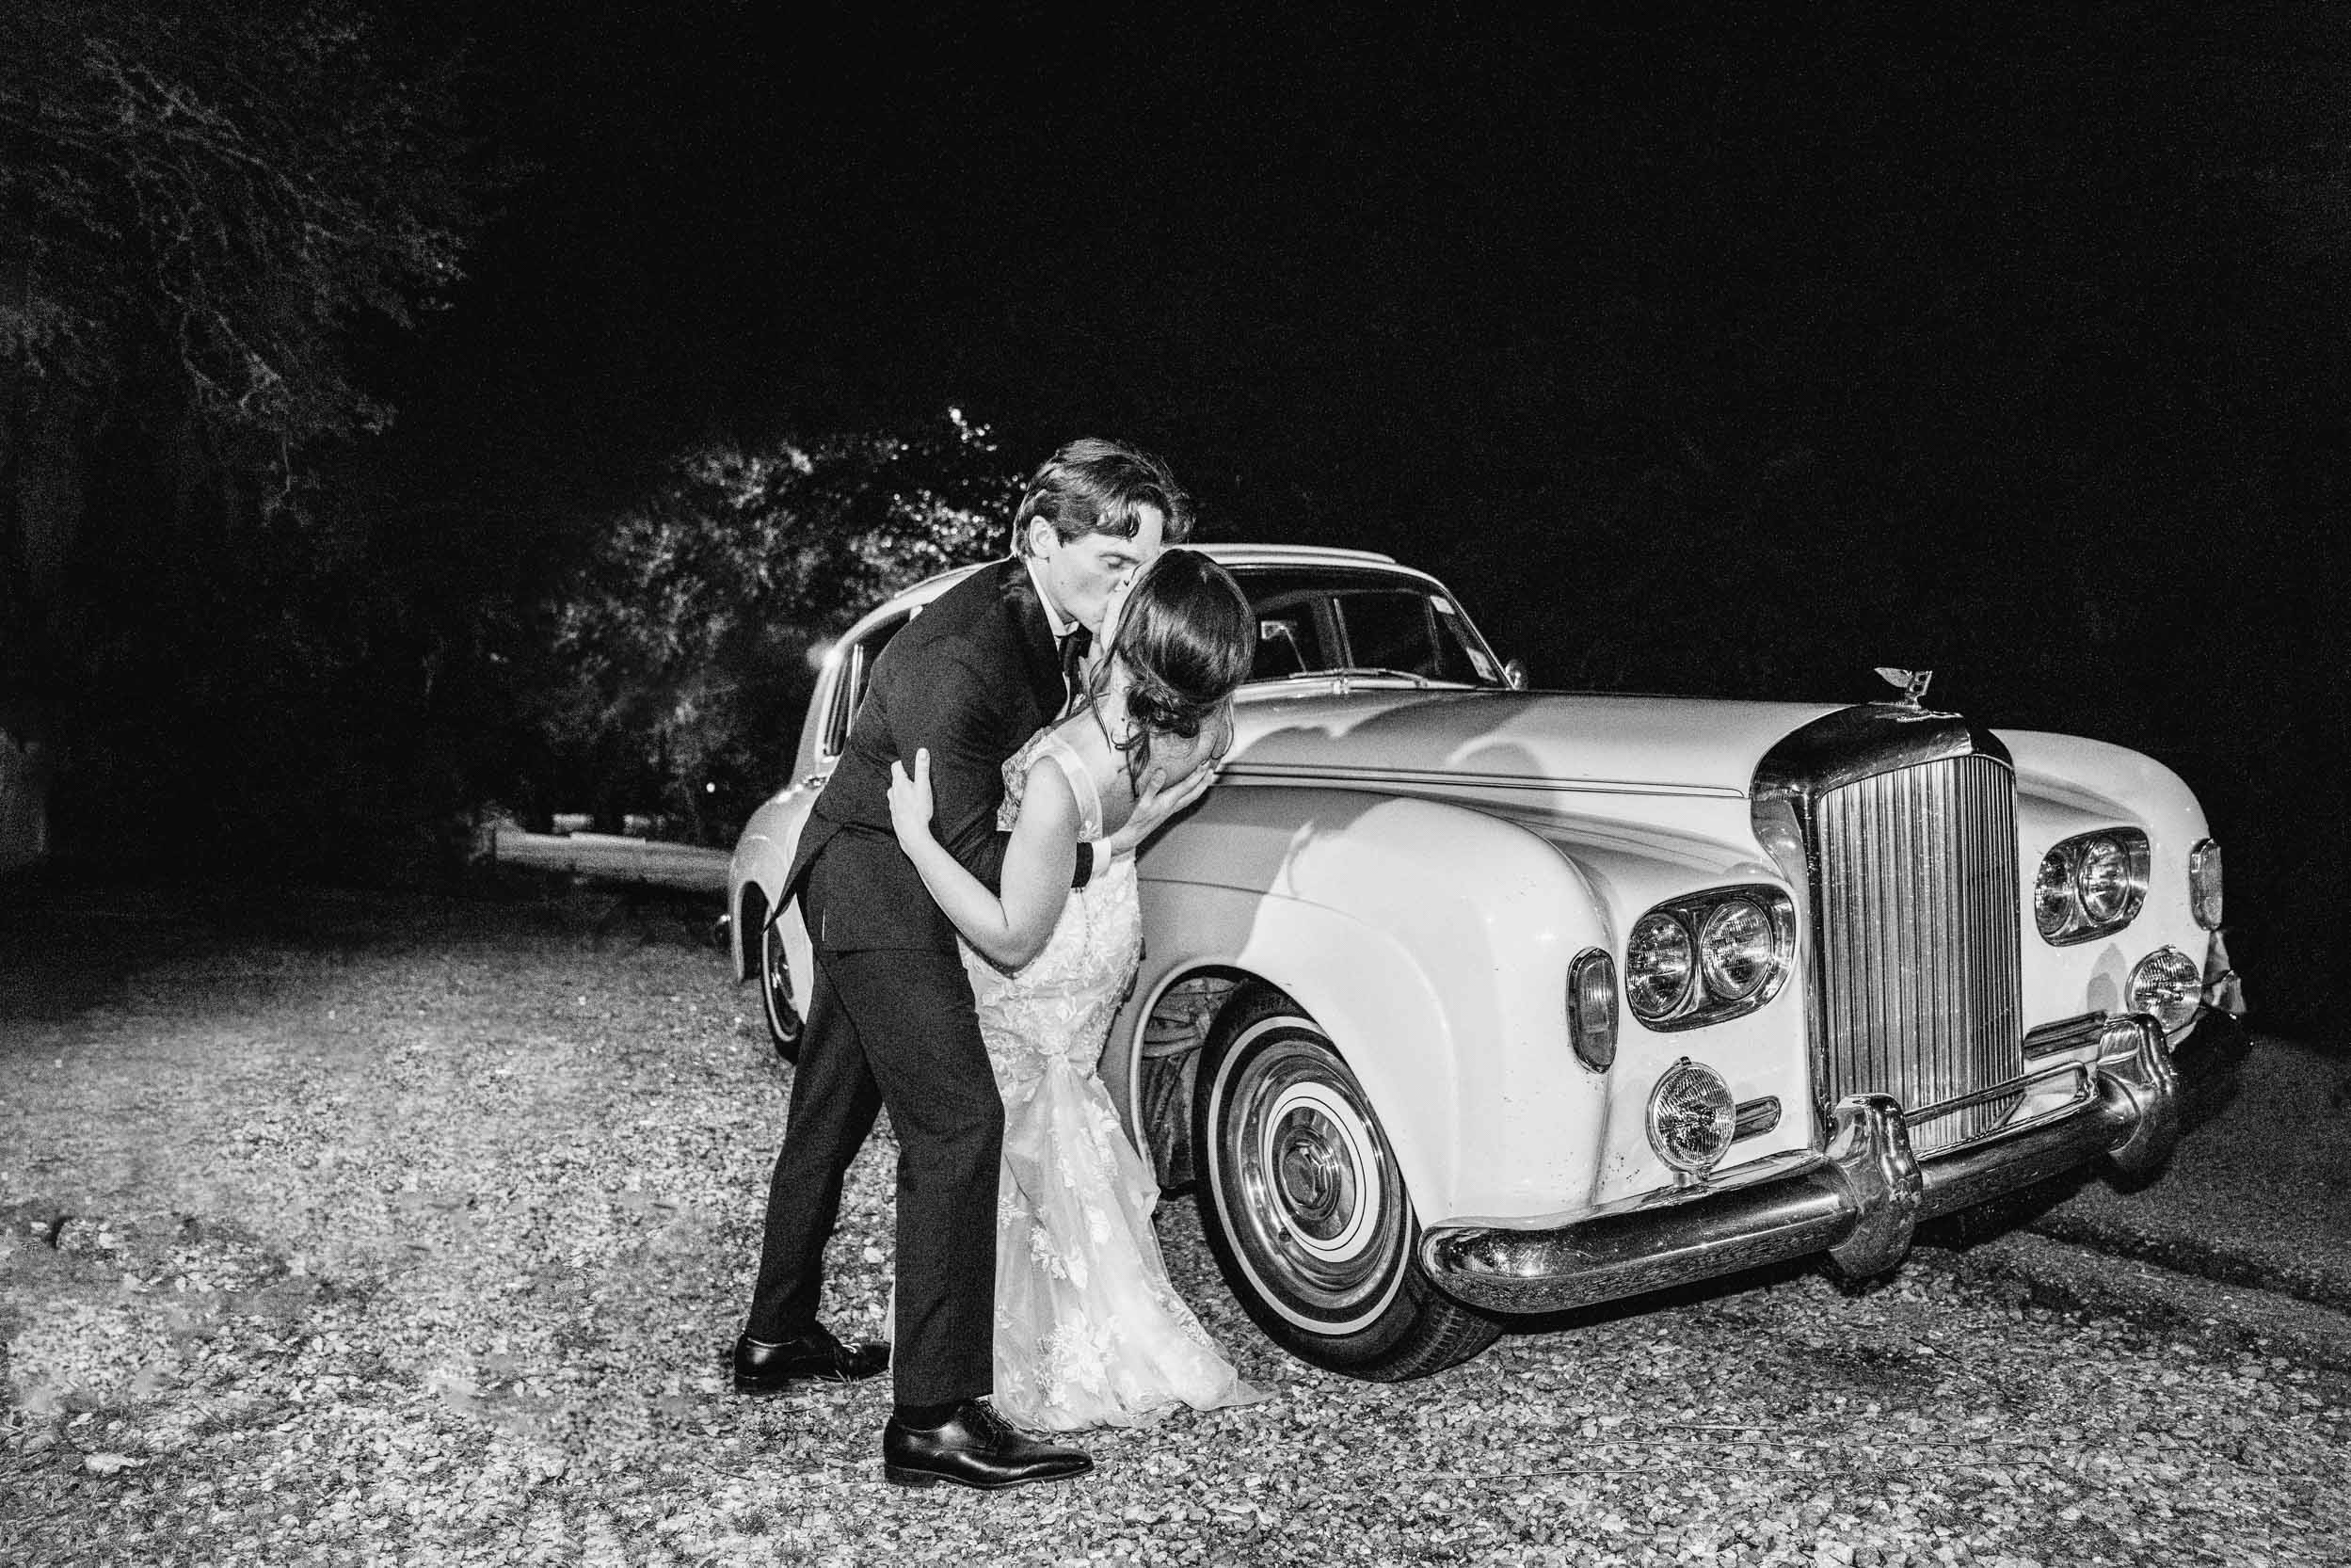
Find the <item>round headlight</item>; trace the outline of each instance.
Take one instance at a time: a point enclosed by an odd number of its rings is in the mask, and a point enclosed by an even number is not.
[[[1693,944],[1686,926],[1672,915],[1660,911],[1645,915],[1634,927],[1628,943],[1624,984],[1627,1000],[1636,1016],[1649,1021],[1664,1018],[1680,1009],[1689,993],[1694,965]]]
[[[2166,945],[2146,956],[2134,968],[2127,982],[2126,995],[2130,1011],[2152,1014],[2168,1034],[2194,1021],[2202,998],[2201,966],[2182,951]]]
[[[2189,857],[2189,874],[2192,910],[2198,924],[2206,930],[2218,930],[2223,922],[2223,886],[2221,848],[2215,840],[2207,838],[2194,848]]]
[[[1776,954],[1776,938],[1769,918],[1757,904],[1744,898],[1731,900],[1717,906],[1704,919],[1698,943],[1702,974],[1711,994],[1719,1000],[1742,1000],[1762,987],[1772,974]]]
[[[2126,910],[2132,893],[2130,859],[2121,846],[2111,838],[2097,835],[2083,841],[2074,867],[2074,881],[2086,915],[2094,923],[2102,925],[2120,918]]]
[[[2067,856],[2061,849],[2052,851],[2041,862],[2035,879],[2033,896],[2036,924],[2043,938],[2053,939],[2062,934],[2072,921],[2076,908],[2074,888]]]
[[[1684,1057],[1663,1074],[1653,1090],[1648,1108],[1647,1128],[1650,1143],[1659,1157],[1679,1173],[1702,1175],[1719,1163],[1732,1142],[1735,1124],[1735,1105],[1724,1079],[1715,1072]]]

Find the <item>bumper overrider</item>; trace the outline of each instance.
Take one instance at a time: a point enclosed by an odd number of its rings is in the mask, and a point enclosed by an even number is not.
[[[1905,1111],[1885,1095],[1852,1095],[1832,1107],[1827,1147],[1757,1162],[1709,1184],[1648,1195],[1555,1229],[1434,1226],[1420,1240],[1420,1261],[1441,1288],[1474,1306],[1504,1314],[1535,1314],[1585,1306],[1825,1252],[1847,1273],[1862,1277],[1889,1269],[1904,1257],[1916,1224],[2105,1156],[2127,1177],[2146,1177],[2159,1170],[2179,1137],[2180,1107],[2171,1050],[2153,1017],[2132,1014],[2106,1020],[2094,1060],[2070,1063],[1916,1113],[1920,1121],[1986,1098],[2023,1096],[2075,1079],[2074,1094],[2056,1108],[2029,1114],[1980,1139],[1920,1159],[1911,1151]]]

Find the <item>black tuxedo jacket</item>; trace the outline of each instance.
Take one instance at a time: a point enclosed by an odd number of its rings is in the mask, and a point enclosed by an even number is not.
[[[911,772],[918,748],[930,750],[935,834],[942,845],[991,889],[998,889],[1007,836],[997,831],[995,820],[1004,795],[1001,764],[1032,735],[1057,716],[1066,699],[1060,660],[1045,610],[1026,565],[1016,557],[982,568],[925,607],[890,641],[873,667],[845,748],[803,828],[786,896],[801,892],[808,868],[821,853],[854,858],[854,872],[828,872],[822,906],[808,911],[810,939],[836,952],[904,949],[953,951],[956,934],[894,839],[887,794],[892,765],[903,760]],[[1074,882],[1082,887],[1091,873],[1092,846],[1081,844]]]

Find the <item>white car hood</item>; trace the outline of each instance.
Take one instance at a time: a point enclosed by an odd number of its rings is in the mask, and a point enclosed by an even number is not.
[[[1760,759],[1784,735],[1842,705],[1636,696],[1386,687],[1334,695],[1331,681],[1245,687],[1236,703],[1237,735],[1221,776],[1231,779],[1487,785],[1744,797]]]

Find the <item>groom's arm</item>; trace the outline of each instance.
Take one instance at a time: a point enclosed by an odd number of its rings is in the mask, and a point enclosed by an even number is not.
[[[1015,708],[1000,675],[990,677],[959,659],[936,660],[920,682],[905,681],[893,693],[891,731],[898,756],[910,769],[918,749],[929,749],[934,797],[933,832],[938,843],[992,893],[1000,895],[1002,868],[1009,836],[996,829],[996,817],[1003,798],[1001,761],[1030,737],[1030,713]],[[1071,886],[1083,887],[1091,875],[1093,846],[1080,844]]]

